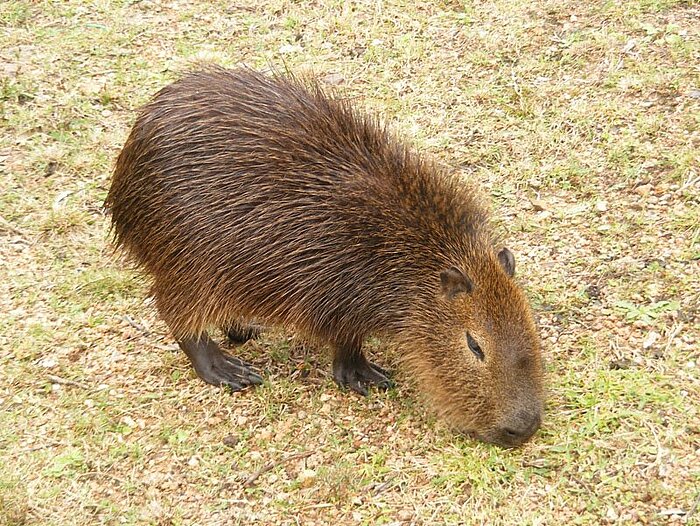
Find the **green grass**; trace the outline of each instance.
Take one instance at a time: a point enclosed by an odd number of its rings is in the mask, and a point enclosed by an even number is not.
[[[274,2],[7,1],[0,4],[0,503],[0,526],[42,524],[450,524],[698,524],[700,515],[700,163],[698,158],[700,125],[700,7],[688,0],[420,2]],[[434,418],[413,386],[408,371],[399,371],[397,389],[362,399],[340,392],[329,377],[329,356],[289,334],[274,330],[236,351],[266,375],[266,384],[251,392],[231,394],[200,383],[146,299],[147,284],[113,254],[101,205],[109,186],[110,169],[139,106],[196,60],[313,72],[378,113],[418,146],[477,180],[491,199],[494,217],[516,256],[520,277],[536,310],[547,362],[548,407],[543,428],[527,446],[510,452],[455,436]],[[374,341],[371,348],[380,363],[392,365],[395,352]],[[276,463],[247,487],[243,482],[270,462]],[[285,461],[292,452],[309,456]]]

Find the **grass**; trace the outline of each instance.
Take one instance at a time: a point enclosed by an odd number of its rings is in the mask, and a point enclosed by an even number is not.
[[[688,0],[570,1],[413,2],[252,2],[8,1],[0,4],[0,407],[0,525],[137,524],[483,524],[698,524],[700,515],[700,162],[700,6]],[[101,204],[108,189],[111,165],[126,136],[136,108],[194,60],[311,71],[383,115],[412,142],[480,182],[491,200],[495,218],[517,258],[520,277],[535,308],[545,347],[549,395],[545,427],[525,448],[509,452],[453,435],[431,416],[403,370],[396,390],[362,399],[339,392],[330,379],[328,357],[281,330],[266,334],[237,351],[266,375],[267,383],[252,392],[229,394],[198,381],[145,297],[147,285],[112,254]],[[393,354],[374,341],[378,362],[391,366]],[[244,482],[272,461],[251,485]]]

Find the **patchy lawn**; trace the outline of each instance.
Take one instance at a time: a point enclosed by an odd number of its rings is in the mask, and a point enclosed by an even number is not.
[[[700,6],[692,0],[416,2],[271,1],[4,1],[0,5],[0,464],[0,525],[171,524],[700,524]],[[516,255],[520,278],[534,304],[545,345],[549,395],[545,426],[525,448],[508,452],[454,435],[428,413],[409,377],[398,371],[398,389],[364,399],[338,391],[330,378],[328,355],[281,331],[268,333],[237,351],[265,374],[269,384],[233,395],[198,381],[145,297],[147,285],[112,254],[102,203],[109,184],[111,166],[140,104],[194,60],[310,71],[384,117],[406,137],[483,185],[505,239]],[[378,363],[396,365],[392,351],[372,342]]]

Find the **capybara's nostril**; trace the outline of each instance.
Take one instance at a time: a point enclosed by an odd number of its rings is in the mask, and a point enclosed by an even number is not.
[[[509,420],[505,426],[501,428],[499,433],[500,439],[499,443],[507,447],[513,447],[521,445],[525,442],[539,429],[541,422],[541,414],[539,411],[535,412],[519,411],[517,415]]]
[[[525,434],[524,432],[517,430],[507,428],[503,430],[503,434],[510,439],[515,440],[519,438]]]

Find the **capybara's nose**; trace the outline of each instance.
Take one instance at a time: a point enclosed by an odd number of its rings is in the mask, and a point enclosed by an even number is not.
[[[497,443],[505,447],[516,447],[521,445],[527,441],[540,427],[542,418],[541,411],[537,410],[525,411],[527,410],[520,410],[512,417],[508,419],[498,431],[498,436]]]

